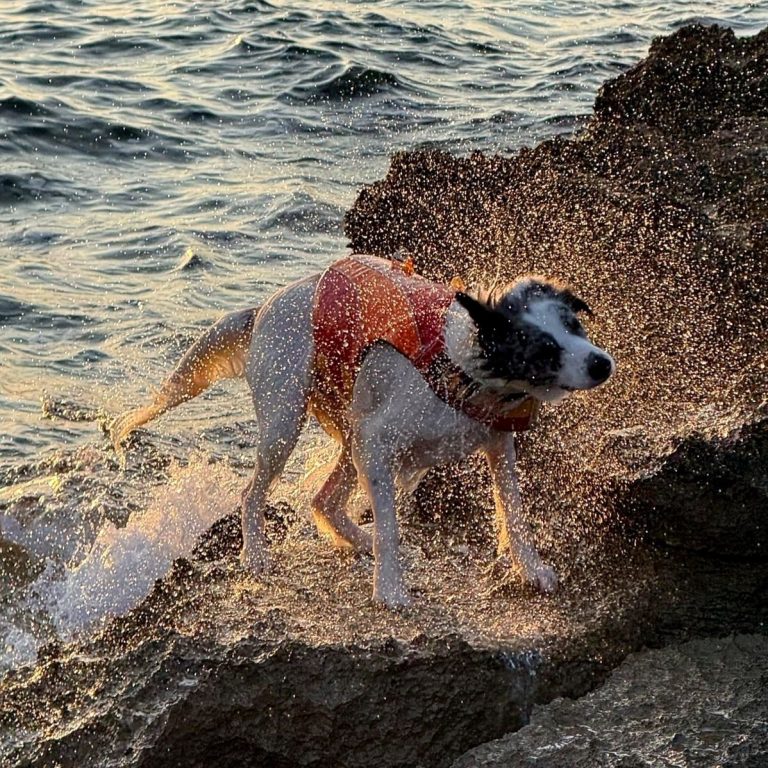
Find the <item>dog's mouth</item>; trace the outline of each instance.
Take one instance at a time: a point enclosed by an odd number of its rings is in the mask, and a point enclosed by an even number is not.
[[[552,385],[533,388],[528,393],[533,397],[543,402],[555,403],[560,401],[569,396],[575,390],[570,388],[559,385]]]

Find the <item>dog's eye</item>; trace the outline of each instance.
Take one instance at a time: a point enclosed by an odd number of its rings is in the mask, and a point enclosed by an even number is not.
[[[554,339],[545,338],[541,341],[537,355],[537,358],[541,361],[554,362],[559,360],[561,348]]]
[[[564,322],[565,329],[573,333],[578,333],[582,328],[580,322],[574,317],[569,317]]]

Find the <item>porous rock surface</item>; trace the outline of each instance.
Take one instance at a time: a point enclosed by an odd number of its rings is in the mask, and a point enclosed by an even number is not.
[[[217,525],[190,560],[180,560],[139,607],[84,641],[45,648],[36,666],[11,672],[0,684],[0,759],[18,766],[448,766],[474,746],[500,737],[526,723],[534,706],[592,690],[631,650],[704,635],[764,631],[767,616],[765,539],[768,267],[766,221],[768,33],[738,40],[727,29],[691,27],[654,43],[648,59],[602,89],[593,119],[579,138],[553,140],[513,157],[458,157],[432,152],[397,156],[386,180],[363,191],[346,221],[354,249],[387,255],[400,248],[411,252],[419,269],[436,278],[509,279],[526,270],[553,274],[572,283],[596,311],[589,332],[619,360],[616,377],[608,386],[545,411],[541,425],[521,442],[524,497],[541,547],[561,575],[561,588],[551,599],[529,593],[489,570],[493,549],[487,487],[468,466],[472,482],[455,483],[456,471],[435,474],[420,490],[414,512],[404,515],[403,539],[414,608],[394,614],[370,604],[371,562],[335,554],[300,515],[273,514],[272,569],[258,582],[238,569],[236,517]],[[609,711],[620,695],[642,696],[669,748],[698,748],[705,726],[672,732],[680,700],[694,703],[705,689],[694,675],[699,651],[716,666],[710,683],[719,697],[733,680],[747,680],[742,744],[761,746],[765,701],[752,695],[754,678],[737,677],[729,658],[766,668],[762,641],[736,639],[721,666],[712,646],[635,657],[617,672],[602,701]],[[570,703],[558,700],[551,711],[536,709],[535,722],[555,734]],[[655,748],[628,732],[626,767]],[[694,671],[689,676],[668,674],[670,660]],[[606,750],[597,740],[588,747],[603,760]],[[607,739],[612,721],[601,714]],[[577,733],[580,713],[568,720]]]
[[[83,641],[44,648],[36,666],[12,671],[0,683],[0,756],[4,764],[19,766],[214,766],[443,766],[480,742],[524,725],[535,702],[589,691],[636,643],[647,590],[585,578],[551,600],[514,587],[496,592],[487,571],[493,552],[455,544],[448,536],[434,541],[429,555],[416,545],[415,531],[405,530],[409,580],[416,597],[414,608],[396,614],[370,603],[372,562],[341,555],[317,537],[310,523],[283,507],[270,513],[272,567],[262,579],[252,580],[237,564],[239,521],[233,513],[202,538],[192,560],[179,559],[140,606]],[[643,584],[643,562],[626,563]]]
[[[731,29],[691,26],[654,42],[647,59],[601,88],[587,129],[575,138],[558,138],[511,157],[472,155],[463,159],[437,151],[396,155],[386,178],[363,190],[346,221],[352,249],[382,254],[409,252],[421,272],[443,280],[459,274],[469,285],[509,279],[531,271],[569,281],[595,312],[589,333],[615,356],[619,368],[609,385],[546,410],[542,425],[531,435],[522,466],[540,515],[563,509],[571,520],[575,506],[588,516],[599,506],[617,510],[659,539],[686,548],[767,559],[768,534],[763,513],[768,503],[766,395],[768,384],[768,29],[751,38],[736,38]],[[549,478],[554,470],[561,481],[555,488]]]
[[[492,768],[511,765],[517,768],[645,768],[682,765],[692,768],[723,766],[730,768],[759,768],[768,762],[768,717],[765,684],[768,673],[768,638],[764,635],[740,635],[719,639],[704,639],[630,656],[615,670],[604,685],[578,700],[559,699],[534,711],[530,723],[517,732],[468,752],[453,764],[451,768]]]

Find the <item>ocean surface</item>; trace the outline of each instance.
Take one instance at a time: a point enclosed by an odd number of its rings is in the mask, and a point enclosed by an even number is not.
[[[729,25],[739,34],[753,34],[768,23],[766,3],[597,0],[505,3],[482,0],[282,3],[257,0],[194,2],[63,0],[6,0],[0,7],[0,220],[0,615],[0,669],[34,660],[39,644],[56,637],[66,639],[135,604],[174,558],[188,550],[201,530],[233,507],[249,461],[249,395],[239,384],[224,385],[151,426],[149,442],[161,457],[195,458],[170,470],[173,483],[155,483],[151,456],[139,470],[121,472],[98,422],[148,397],[197,333],[226,311],[259,303],[278,286],[322,267],[346,250],[341,219],[361,186],[383,177],[393,152],[421,148],[509,153],[584,124],[600,84],[642,59],[652,39],[694,21]],[[202,457],[228,456],[232,464],[211,470]]]

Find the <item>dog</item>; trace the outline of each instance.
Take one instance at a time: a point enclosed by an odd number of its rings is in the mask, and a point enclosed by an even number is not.
[[[242,566],[258,575],[269,563],[263,516],[267,493],[295,446],[308,412],[341,444],[341,453],[330,475],[311,503],[314,521],[336,544],[374,555],[373,600],[394,609],[410,604],[400,557],[396,497],[398,488],[412,490],[430,467],[458,461],[480,450],[487,458],[494,487],[500,555],[511,555],[524,582],[547,594],[557,587],[555,569],[541,561],[523,514],[515,471],[515,432],[530,426],[540,402],[558,402],[577,390],[589,390],[605,382],[615,370],[614,358],[589,340],[578,316],[591,313],[588,305],[564,285],[531,275],[503,288],[470,293],[414,275],[411,263],[353,254],[334,263],[328,269],[280,289],[262,306],[229,314],[217,322],[192,345],[149,405],[128,412],[115,420],[110,434],[117,451],[130,431],[196,395],[220,379],[245,376],[251,391],[257,422],[256,469],[242,496]],[[349,518],[344,509],[358,481],[369,496],[374,518],[372,535]]]

